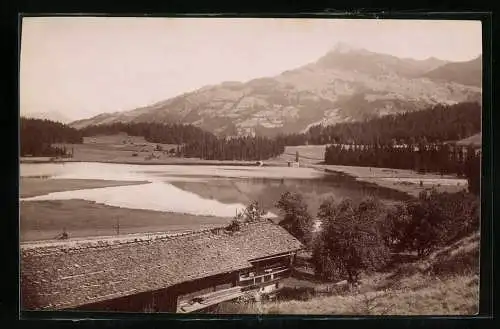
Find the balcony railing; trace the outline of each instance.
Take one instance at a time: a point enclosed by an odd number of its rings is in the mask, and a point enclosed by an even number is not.
[[[240,282],[242,285],[246,285],[250,284],[247,282],[253,282],[253,284],[266,282],[267,281],[262,281],[261,278],[268,277],[272,277],[271,281],[272,280],[274,279],[276,275],[285,273],[286,272],[291,270],[288,267],[284,266],[282,267],[273,269],[269,269],[269,271],[264,273],[262,273],[255,275],[248,275],[240,276]],[[255,282],[258,278],[259,282]]]

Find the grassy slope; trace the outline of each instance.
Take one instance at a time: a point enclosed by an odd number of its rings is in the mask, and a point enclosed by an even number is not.
[[[263,305],[262,309],[263,313],[274,314],[326,314],[349,315],[461,315],[477,313],[478,308],[477,304],[479,294],[477,277],[458,275],[442,281],[435,279],[430,281],[426,278],[412,278],[412,283],[400,289],[392,289],[342,296],[321,297],[307,301],[298,301],[276,302]],[[418,283],[426,285],[418,288]]]
[[[476,233],[434,253],[425,259],[410,263],[403,263],[384,273],[375,273],[364,278],[358,292],[326,296],[316,295],[305,301],[295,300],[290,300],[245,304],[230,303],[222,304],[216,312],[221,313],[308,314],[361,315],[470,315],[478,313],[479,291],[479,234]]]

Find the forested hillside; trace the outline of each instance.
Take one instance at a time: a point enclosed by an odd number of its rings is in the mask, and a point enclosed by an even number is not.
[[[213,134],[209,133],[191,125],[177,124],[140,123],[112,123],[114,124],[96,125],[86,127],[80,130],[84,136],[111,135],[124,132],[131,136],[143,136],[147,141],[155,143],[174,144],[180,144],[216,138]]]
[[[233,138],[217,137],[213,134],[192,125],[174,124],[142,123],[112,123],[114,124],[89,126],[80,130],[84,136],[109,135],[124,132],[132,136],[143,136],[148,142],[180,145],[176,152],[178,156],[198,158],[210,160],[264,160],[278,155],[284,152],[284,144],[280,141],[273,139],[262,137],[241,137]]]
[[[81,132],[75,129],[61,123],[48,120],[21,118],[20,123],[20,155],[23,156],[29,155],[34,156],[52,156],[63,155],[67,152],[64,149],[53,147],[52,144],[57,143],[82,143],[83,139],[83,136]]]
[[[342,144],[391,144],[395,143],[402,144],[413,144],[420,141],[432,143],[463,139],[481,131],[481,105],[474,102],[465,102],[453,105],[437,105],[421,111],[390,115],[363,122],[355,122],[343,123],[327,126],[312,126],[307,133],[282,136],[286,145],[321,144],[337,143]]]
[[[195,157],[210,160],[265,160],[279,155],[283,153],[285,149],[285,145],[280,141],[276,139],[271,139],[263,137],[239,137],[230,139],[222,138],[218,138],[190,143],[182,147],[179,152],[181,156],[190,157]]]

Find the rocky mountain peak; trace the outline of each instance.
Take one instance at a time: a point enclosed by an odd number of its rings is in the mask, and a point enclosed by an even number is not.
[[[359,53],[368,52],[368,51],[364,49],[350,44],[345,42],[338,42],[331,48],[330,53],[344,54],[353,53]]]
[[[219,135],[274,135],[278,133],[293,133],[303,131],[312,125],[364,120],[368,118],[394,113],[416,111],[438,104],[449,104],[481,98],[480,83],[467,83],[472,78],[481,81],[481,69],[474,64],[471,69],[460,63],[447,63],[436,59],[424,60],[407,59],[373,52],[340,41],[326,54],[315,62],[286,72],[274,77],[264,77],[245,82],[227,82],[207,87],[131,111],[104,117],[96,117],[73,123],[74,127],[116,122],[178,122],[191,124]]]

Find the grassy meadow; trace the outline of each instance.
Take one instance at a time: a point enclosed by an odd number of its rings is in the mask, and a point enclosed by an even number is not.
[[[124,234],[167,231],[173,232],[202,229],[227,224],[231,219],[208,216],[198,216],[194,215],[112,207],[83,200],[56,200],[52,201],[38,201],[20,202],[20,238],[21,242],[37,240],[48,240],[53,239],[65,230],[71,238],[81,237],[117,235],[117,223],[119,223],[119,233]]]

